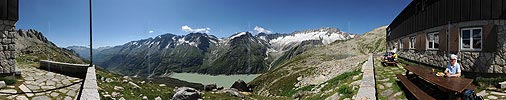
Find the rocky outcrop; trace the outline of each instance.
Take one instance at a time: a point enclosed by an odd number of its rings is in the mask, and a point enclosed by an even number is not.
[[[240,91],[248,92],[252,92],[252,88],[255,88],[251,85],[246,84],[243,80],[238,80],[236,81],[235,81],[233,85],[232,84],[231,88],[234,88]]]
[[[32,62],[37,62],[40,60],[49,60],[61,62],[79,64],[83,64],[84,62],[83,58],[78,57],[76,53],[68,49],[62,48],[60,48],[46,38],[42,33],[34,29],[22,30],[21,29],[16,31],[16,34],[14,34],[16,46],[15,47],[16,51],[16,55],[20,55],[20,57],[22,57],[23,61]]]
[[[48,40],[42,33],[43,32],[40,32],[36,30],[32,29],[24,30],[21,30],[21,29],[17,31],[17,33],[19,36],[24,38],[35,39],[41,42],[41,43],[45,43],[49,44],[53,46],[57,46],[56,45]]]

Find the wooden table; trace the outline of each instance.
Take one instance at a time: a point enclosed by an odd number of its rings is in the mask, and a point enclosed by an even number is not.
[[[404,66],[405,69],[415,74],[421,78],[429,82],[444,88],[455,92],[461,93],[469,86],[470,86],[473,80],[471,79],[464,78],[458,77],[451,77],[453,78],[445,77],[439,77],[437,76],[430,70],[419,67],[409,66]]]

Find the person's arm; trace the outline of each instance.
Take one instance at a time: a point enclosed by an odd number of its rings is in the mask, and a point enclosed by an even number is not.
[[[448,69],[450,65],[448,64],[446,67],[445,71],[444,72],[445,76],[450,76],[450,75],[448,71],[450,70]]]
[[[448,70],[447,68],[444,72],[445,76],[450,76],[450,72],[449,74]]]

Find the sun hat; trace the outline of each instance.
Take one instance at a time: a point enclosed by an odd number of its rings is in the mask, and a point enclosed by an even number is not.
[[[450,59],[457,59],[459,57],[457,55],[453,54],[451,54]]]

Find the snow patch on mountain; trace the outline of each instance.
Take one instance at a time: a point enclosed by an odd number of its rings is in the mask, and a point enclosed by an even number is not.
[[[183,44],[190,44],[188,45],[196,47],[199,45],[197,43],[193,42],[191,42],[184,39],[186,38],[181,38],[179,39],[178,40],[178,41],[176,45],[177,46]]]
[[[345,40],[351,38],[348,36],[346,36],[342,33],[344,32],[337,32],[319,31],[315,31],[313,32],[306,32],[296,33],[292,35],[280,37],[277,38],[269,41],[269,43],[273,45],[273,47],[278,47],[277,49],[285,48],[287,46],[292,46],[290,45],[301,43],[302,41],[311,40],[321,40],[323,44],[327,45],[337,40]]]
[[[229,39],[231,40],[237,37],[239,37],[243,35],[244,35],[248,34],[245,32],[241,32],[235,35],[230,37]]]

